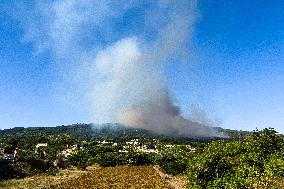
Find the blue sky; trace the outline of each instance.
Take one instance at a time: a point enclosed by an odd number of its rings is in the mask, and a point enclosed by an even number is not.
[[[90,109],[89,90],[94,86],[98,85],[100,78],[93,72],[88,72],[95,63],[90,58],[123,38],[136,37],[140,42],[142,49],[151,46],[151,42],[157,40],[161,34],[160,29],[166,25],[177,10],[186,18],[188,13],[191,17],[186,22],[190,27],[190,34],[186,34],[186,44],[182,49],[184,57],[174,56],[165,67],[164,77],[167,85],[176,104],[180,106],[184,115],[189,114],[192,104],[199,107],[213,120],[218,122],[221,127],[235,129],[252,130],[256,128],[273,127],[279,132],[284,133],[284,26],[284,2],[280,0],[267,1],[263,0],[241,1],[230,0],[222,2],[199,0],[195,9],[187,9],[188,1],[181,3],[168,2],[158,3],[151,1],[107,1],[103,3],[99,1],[44,1],[0,1],[0,129],[9,128],[17,126],[52,126],[64,124],[95,122]]]

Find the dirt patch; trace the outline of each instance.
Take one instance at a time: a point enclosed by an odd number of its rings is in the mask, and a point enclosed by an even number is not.
[[[172,176],[165,173],[161,171],[160,170],[158,166],[154,166],[154,168],[159,175],[170,184],[173,188],[178,189],[186,189],[186,181],[184,177],[185,176]]]

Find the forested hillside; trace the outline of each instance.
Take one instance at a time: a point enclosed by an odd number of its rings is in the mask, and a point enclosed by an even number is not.
[[[135,137],[140,138],[144,137],[151,138],[155,137],[168,138],[178,138],[180,137],[175,137],[160,135],[151,131],[143,129],[127,127],[117,123],[112,124],[110,123],[108,124],[97,125],[95,124],[74,124],[65,126],[65,125],[53,127],[27,127],[29,128],[21,127],[17,127],[9,129],[0,130],[0,138],[6,138],[13,137],[14,139],[19,138],[27,138],[34,137],[38,138],[43,137],[54,135],[54,136],[59,135],[61,136],[66,134],[79,139],[104,138],[113,139],[130,138]],[[224,133],[225,138],[240,138],[250,133],[246,131],[228,130],[230,129],[215,128],[220,132]],[[188,137],[182,137],[180,139],[185,139]],[[207,138],[198,138],[201,140]]]

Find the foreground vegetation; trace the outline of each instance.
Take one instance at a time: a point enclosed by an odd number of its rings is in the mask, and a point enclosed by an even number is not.
[[[276,133],[273,129],[265,129],[262,131],[256,132],[241,141],[232,141],[228,142],[224,141],[217,141],[213,142],[200,152],[195,154],[193,157],[189,158],[187,171],[188,175],[188,187],[191,188],[265,188],[271,188],[282,187],[279,181],[284,178],[284,138]]]

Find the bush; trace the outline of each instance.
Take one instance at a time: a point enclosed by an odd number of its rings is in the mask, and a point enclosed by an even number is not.
[[[80,170],[86,170],[87,164],[87,162],[83,160],[80,160],[78,163],[77,168]]]
[[[105,167],[111,167],[119,165],[146,165],[153,164],[155,157],[154,158],[155,155],[151,153],[134,152],[130,151],[132,152],[123,153],[115,152],[110,152],[97,154],[96,159],[95,157],[95,162],[99,164],[100,166]]]
[[[115,152],[110,152],[106,153],[101,153],[96,155],[96,161],[100,166],[105,167],[109,167],[116,166],[118,163],[118,157],[119,153]]]
[[[56,160],[55,159],[56,165],[57,167],[61,169],[65,169],[70,166],[70,162],[68,162],[68,161],[65,157],[61,156],[58,156]]]
[[[184,173],[186,171],[189,159],[191,155],[190,150],[188,149],[184,146],[175,146],[177,147],[169,148],[163,148],[159,154],[157,156],[155,162],[160,166],[163,171],[169,174],[175,175]]]
[[[181,160],[175,160],[177,161],[172,161],[161,166],[162,170],[169,174],[176,175],[181,174],[185,172],[187,167],[187,162],[185,162]]]
[[[89,164],[87,163],[91,162],[89,160],[89,155],[87,153],[83,152],[79,152],[79,153],[72,155],[68,156],[67,163],[68,167],[70,165],[75,166],[80,169],[84,169],[84,167],[86,168]]]
[[[155,159],[155,154],[151,153],[135,152],[130,152],[126,153],[127,164],[130,165],[148,165],[153,163]]]
[[[26,175],[12,165],[8,165],[9,164],[5,165],[1,165],[0,174],[0,180],[3,180],[15,178],[22,178]]]
[[[57,169],[53,167],[50,168],[46,170],[46,174],[50,176],[54,176],[58,173],[58,169]]]
[[[281,151],[283,147],[283,137],[277,135],[275,131],[271,129],[263,129],[265,130],[253,134],[244,141],[232,141],[228,142],[224,141],[216,141],[211,143],[204,149],[202,153],[197,153],[194,158],[189,159],[188,168],[187,173],[188,171],[189,188],[268,188],[272,187],[273,181],[276,179],[283,178],[284,174],[284,169],[283,150]]]

